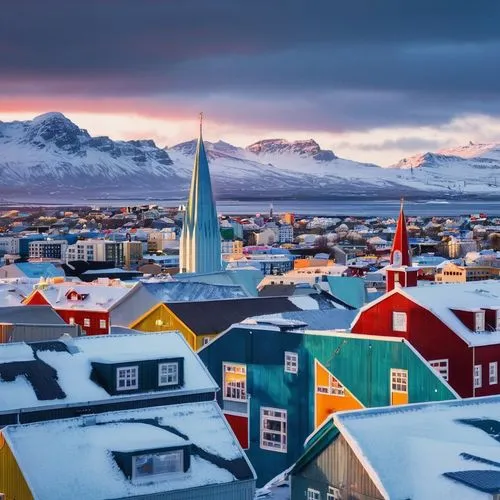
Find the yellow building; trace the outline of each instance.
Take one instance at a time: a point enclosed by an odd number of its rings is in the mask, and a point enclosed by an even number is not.
[[[232,325],[240,322],[250,317],[299,310],[287,297],[262,297],[257,298],[243,298],[201,301],[161,303],[155,306],[129,325],[130,328],[145,332],[161,332],[175,330],[181,332],[193,350],[198,350]]]
[[[0,432],[0,493],[5,494],[5,500],[31,500],[34,498],[20,469],[12,452],[1,431]]]
[[[491,279],[498,279],[500,274],[500,269],[490,266],[461,266],[453,263],[449,263],[437,270],[435,277],[436,282],[447,283],[462,283],[470,281],[477,281]]]

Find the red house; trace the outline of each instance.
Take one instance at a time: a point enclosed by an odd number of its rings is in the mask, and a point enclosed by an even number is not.
[[[120,286],[111,286],[99,284],[72,284],[64,283],[43,286],[37,289],[25,299],[24,304],[29,305],[50,305],[63,319],[67,324],[79,324],[87,335],[109,334],[110,329],[110,310],[130,292],[131,288]]]
[[[500,281],[486,281],[455,284],[435,284],[427,283],[417,286],[417,271],[412,267],[403,211],[402,207],[391,254],[391,265],[387,270],[387,294],[361,308],[351,327],[352,333],[405,337],[419,352],[450,384],[461,397],[481,396],[500,394],[500,386],[498,380],[498,366],[500,359]]]

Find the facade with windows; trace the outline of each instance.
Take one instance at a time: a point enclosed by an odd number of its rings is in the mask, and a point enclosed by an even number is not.
[[[363,307],[351,326],[352,333],[406,338],[440,375],[463,397],[482,396],[500,394],[500,386],[495,370],[500,357],[500,281],[484,281],[479,285],[475,283],[451,284],[439,284],[395,289]]]
[[[199,355],[220,387],[217,399],[228,421],[255,468],[258,476],[258,484],[262,485],[293,464],[302,453],[305,439],[332,414],[339,411],[426,401],[453,399],[456,395],[443,378],[422,359],[409,343],[400,338],[396,339],[328,332],[286,331],[275,326],[249,325],[233,326],[200,350]]]
[[[68,242],[65,240],[45,240],[41,241],[33,241],[29,243],[29,259],[37,259],[61,261],[65,259],[66,251],[68,247]]]

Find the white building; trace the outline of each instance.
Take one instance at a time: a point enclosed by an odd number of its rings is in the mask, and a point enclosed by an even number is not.
[[[280,243],[292,243],[294,239],[294,233],[293,226],[289,224],[283,224],[279,226],[279,233],[278,238]]]
[[[113,265],[117,267],[122,267],[124,264],[124,242],[118,242],[106,240],[83,240],[67,247],[66,256],[66,261],[77,261],[81,260],[89,262],[113,262]]]
[[[34,259],[64,260],[68,246],[68,242],[65,240],[37,240],[29,243],[29,259]]]
[[[1,237],[0,240],[0,252],[8,254],[12,254],[16,255],[19,254],[19,238],[11,237]]]

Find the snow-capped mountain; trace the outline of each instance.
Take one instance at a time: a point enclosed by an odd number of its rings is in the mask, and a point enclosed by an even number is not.
[[[367,198],[404,196],[427,197],[462,195],[497,195],[496,177],[500,178],[500,144],[469,145],[404,159],[389,168],[342,159],[330,150],[324,150],[313,139],[290,142],[283,139],[265,139],[243,148],[223,142],[205,142],[215,191],[217,198],[322,198],[354,196]],[[114,141],[107,137],[93,137],[60,113],[47,113],[30,121],[6,123],[0,122],[0,195],[51,199],[64,195],[79,200],[98,197],[183,198],[187,195],[197,141],[189,141],[163,150],[151,140]]]

